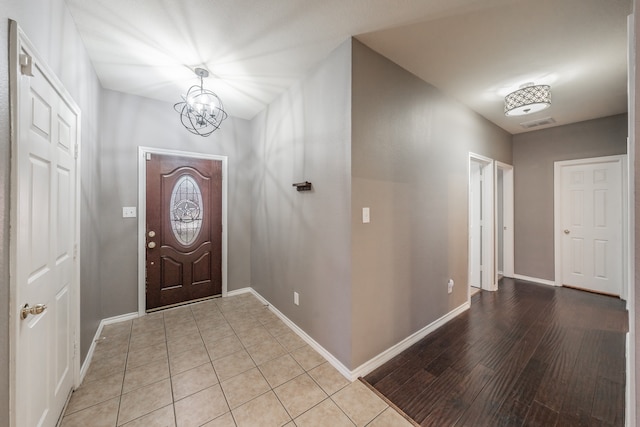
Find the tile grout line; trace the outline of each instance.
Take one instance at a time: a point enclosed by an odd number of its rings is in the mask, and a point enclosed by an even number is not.
[[[174,379],[169,348],[169,343],[179,339],[181,327],[183,323],[190,329],[192,322],[198,334],[198,345],[202,345],[207,357],[206,363],[184,370],[185,373],[206,364],[210,364],[218,386],[224,398],[228,411],[204,422],[208,423],[229,413],[234,424],[238,424],[237,414],[233,413],[243,406],[271,392],[275,397],[278,404],[284,411],[288,417],[288,421],[295,425],[295,420],[329,400],[353,424],[357,424],[334,399],[337,394],[355,382],[349,381],[343,385],[328,381],[326,390],[311,372],[329,362],[320,355],[318,360],[306,350],[301,352],[300,350],[308,347],[315,352],[313,348],[304,342],[286,345],[278,339],[285,336],[288,332],[292,332],[290,327],[283,323],[286,328],[282,328],[280,324],[282,320],[264,315],[261,309],[266,307],[263,303],[261,307],[255,306],[250,302],[242,302],[225,305],[215,302],[213,306],[194,311],[195,306],[190,306],[188,311],[167,317],[165,312],[157,319],[162,321],[164,352],[167,361],[167,365],[174,423],[178,426],[178,420],[174,390]],[[247,354],[253,365],[250,369],[236,374],[222,381],[219,373],[214,365],[214,361],[205,340],[206,324],[215,324],[216,320],[207,320],[206,310],[217,311],[226,324],[230,327],[230,333],[240,344],[241,351]],[[282,387],[302,377],[304,375],[309,378],[314,385],[321,391],[324,396],[321,400],[299,414],[294,418],[285,405],[281,398],[276,392],[276,388]],[[222,386],[223,381],[229,381],[255,368],[267,386],[265,391],[239,404],[236,408],[232,409],[227,396]],[[274,387],[267,379],[261,366],[285,356],[291,359],[295,366],[299,367],[302,372]],[[260,342],[248,346],[237,333],[259,328],[266,331],[265,339],[275,342],[281,349],[282,353],[271,357],[270,348],[258,349],[252,356],[248,349],[260,346]],[[118,425],[123,402],[124,388],[127,376],[127,369],[130,359],[134,342],[134,327],[137,323],[133,319],[129,325],[126,352],[124,356],[124,368],[116,417],[116,425]],[[244,327],[247,325],[240,325],[240,330],[230,325],[242,322],[242,316],[252,319],[255,323],[254,327]],[[129,423],[140,419],[168,406],[154,409],[126,422]],[[389,406],[388,404],[382,411],[374,416],[368,423],[370,423],[383,414]],[[128,392],[133,392],[139,388],[159,382],[164,380],[160,379],[143,386],[137,386]],[[149,326],[141,327],[136,336],[144,336],[146,332],[140,332],[148,328],[153,329]],[[183,396],[180,400],[190,397],[204,390],[199,390]],[[142,351],[156,344],[149,344],[135,351]],[[222,340],[227,337],[217,337],[212,343]],[[216,359],[216,361],[234,354],[232,353]],[[151,326],[156,321],[152,319],[150,322]],[[183,344],[189,348],[193,344]],[[262,351],[266,352],[264,356],[260,355]],[[256,363],[264,357],[260,364]],[[297,357],[293,354],[299,353]],[[297,359],[301,357],[302,362]],[[319,370],[317,375],[321,376]],[[182,345],[176,348],[181,349]]]

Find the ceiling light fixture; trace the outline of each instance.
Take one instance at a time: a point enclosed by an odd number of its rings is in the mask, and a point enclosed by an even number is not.
[[[507,95],[505,98],[504,112],[506,116],[517,116],[534,113],[550,107],[551,103],[551,99],[550,86],[546,85],[535,85],[532,83],[526,83],[517,90]]]
[[[224,111],[222,103],[219,97],[213,92],[203,88],[203,78],[208,77],[210,73],[206,70],[201,68],[197,68],[193,71],[200,79],[200,85],[195,85],[191,87],[183,97],[183,101],[179,102],[174,105],[174,109],[180,114],[180,118],[182,123],[186,129],[193,133],[204,137],[208,136],[220,127],[221,122],[228,117],[227,113]]]

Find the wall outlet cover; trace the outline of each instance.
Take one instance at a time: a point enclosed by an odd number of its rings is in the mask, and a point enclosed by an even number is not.
[[[122,217],[125,218],[135,218],[136,216],[136,207],[123,207],[122,210]]]

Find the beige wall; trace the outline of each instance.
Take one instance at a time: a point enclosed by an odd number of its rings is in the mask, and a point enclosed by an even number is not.
[[[559,161],[622,154],[626,153],[627,137],[627,114],[614,116],[520,134],[513,136],[513,153],[515,205],[514,230],[515,236],[515,273],[534,278],[555,281],[554,261],[554,212],[553,208],[554,188],[554,162]]]
[[[461,104],[443,95],[435,88],[355,40],[353,46],[352,156],[351,241],[352,273],[352,355],[347,366],[353,369],[464,303],[467,298],[468,165],[469,151],[511,164],[511,136]],[[370,207],[371,223],[362,224],[362,207]],[[446,283],[450,277],[455,281],[454,293],[448,295]]]

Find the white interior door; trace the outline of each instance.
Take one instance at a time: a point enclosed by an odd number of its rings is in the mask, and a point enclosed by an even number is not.
[[[560,178],[559,193],[560,223],[556,230],[561,240],[561,284],[613,295],[621,295],[623,276],[623,243],[622,238],[623,216],[623,186],[622,182],[623,170],[623,156],[610,157],[569,162],[557,162],[556,167]]]
[[[12,164],[14,171],[12,186],[12,199],[14,203],[12,214],[12,290],[13,345],[12,354],[15,364],[12,392],[13,423],[17,426],[54,426],[75,383],[74,349],[77,306],[76,293],[77,261],[76,256],[77,229],[76,162],[80,122],[78,109],[62,89],[60,84],[40,60],[16,24],[12,22],[12,95],[16,132],[14,136]]]

